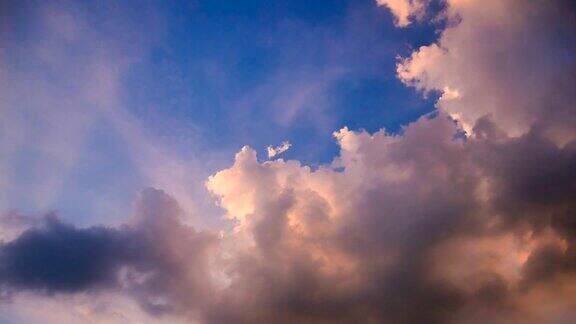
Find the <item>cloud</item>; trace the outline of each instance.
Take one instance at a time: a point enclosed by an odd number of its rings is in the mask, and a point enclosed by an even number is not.
[[[567,85],[574,84],[572,73],[563,73],[574,68],[572,40],[575,28],[567,2],[546,3],[448,1],[440,15],[449,21],[437,43],[420,48],[398,65],[399,79],[424,91],[441,91],[437,116],[425,117],[407,126],[399,136],[380,131],[373,134],[343,129],[335,133],[342,151],[333,163],[314,171],[296,161],[270,161],[259,163],[253,150],[245,147],[237,155],[233,166],[210,177],[206,185],[237,225],[231,239],[235,244],[229,265],[231,281],[208,318],[211,322],[397,322],[401,323],[494,322],[558,322],[575,320],[572,303],[565,300],[571,288],[553,293],[556,286],[575,287],[573,261],[576,176],[574,168],[576,150],[573,118],[575,98]],[[560,29],[551,29],[553,20]],[[460,136],[463,128],[468,136]]]
[[[269,158],[272,158],[287,151],[291,147],[291,143],[288,141],[284,141],[279,145],[275,147],[271,146],[268,146],[267,149],[267,153]]]
[[[531,133],[518,137],[486,137],[487,127],[497,127],[485,119],[468,139],[454,139],[458,127],[448,116],[442,114],[432,119],[425,117],[406,127],[401,136],[388,135],[383,131],[371,134],[343,129],[335,134],[341,147],[340,157],[331,165],[313,171],[295,161],[270,161],[259,163],[253,150],[245,148],[238,154],[233,167],[216,173],[206,185],[220,200],[221,205],[238,224],[231,239],[236,246],[229,265],[231,282],[214,311],[210,313],[209,322],[329,322],[334,321],[415,323],[425,321],[435,323],[450,322],[457,318],[466,323],[487,310],[492,314],[480,318],[513,319],[530,322],[539,300],[547,298],[549,303],[560,306],[565,300],[561,295],[543,297],[543,290],[564,275],[573,280],[571,267],[574,233],[569,227],[575,211],[574,197],[576,178],[572,167],[576,151],[574,146],[560,148],[540,134]],[[532,291],[525,289],[537,280],[545,283]],[[533,162],[525,163],[529,156],[537,157]]]
[[[181,224],[178,219],[182,211],[173,199],[161,191],[147,188],[142,194],[130,223],[118,228],[97,226],[86,228],[79,228],[63,223],[54,216],[46,217],[42,225],[31,227],[16,238],[0,246],[0,281],[4,294],[27,291],[50,295],[76,293],[109,289],[122,291],[134,297],[143,308],[154,314],[177,310],[182,304],[191,305],[201,304],[208,295],[207,264],[208,252],[215,242],[215,237],[210,234],[196,231],[192,228]]]
[[[10,241],[18,237],[22,232],[31,227],[38,224],[41,220],[41,219],[20,214],[13,211],[0,215],[0,242],[6,241]]]
[[[567,1],[533,2],[497,1],[466,1],[448,0],[443,14],[449,26],[443,30],[437,42],[420,48],[398,64],[398,75],[403,82],[424,91],[438,91],[444,94],[436,106],[459,121],[468,132],[480,118],[488,114],[506,133],[516,136],[526,133],[534,126],[546,130],[547,136],[562,144],[569,142],[574,137],[575,107],[576,95],[570,89],[575,82],[576,60],[574,56],[576,40],[573,32],[576,28],[573,2]]]
[[[413,18],[421,19],[424,13],[429,1],[427,0],[375,0],[379,6],[385,6],[389,8],[395,18],[395,25],[399,27],[404,27],[408,26]]]
[[[57,219],[48,218],[43,229],[26,231],[15,240],[3,245],[1,258],[3,267],[1,276],[3,283],[19,288],[37,288],[49,291],[79,291],[96,284],[101,284],[113,279],[108,277],[119,267],[119,260],[123,259],[123,252],[117,247],[128,245],[119,233],[101,228],[93,228],[78,230],[60,223]]]
[[[128,296],[120,295],[112,291],[94,293],[89,292],[70,295],[57,294],[48,297],[30,293],[21,293],[12,297],[8,302],[4,300],[0,307],[0,322],[5,323],[20,323],[35,324],[48,323],[71,324],[77,323],[100,324],[150,323],[158,322],[158,317],[143,310],[136,301]],[[162,316],[162,322],[174,324],[189,323],[185,318],[167,315]]]
[[[80,295],[88,292],[113,291],[132,298],[153,316],[177,316],[206,323],[347,323],[351,322],[402,323],[563,323],[576,321],[574,308],[576,232],[576,130],[573,90],[574,18],[569,2],[465,1],[449,0],[440,15],[449,21],[436,43],[419,49],[398,64],[399,79],[423,91],[442,91],[437,114],[424,116],[392,135],[383,130],[371,133],[343,128],[334,133],[341,151],[331,164],[312,169],[296,161],[275,160],[259,162],[255,151],[247,146],[237,153],[233,165],[210,176],[205,185],[225,212],[232,228],[218,236],[196,230],[179,222],[182,211],[174,199],[160,190],[144,190],[131,219],[125,226],[77,228],[50,217],[40,226],[34,225],[0,246],[0,285],[9,296],[35,293],[44,296]],[[395,9],[399,25],[408,23],[414,2],[403,2],[407,9]]]
[[[451,220],[466,212],[474,203],[469,194],[472,190],[464,179],[461,191],[448,185],[430,190],[429,185],[442,183],[452,172],[434,172],[435,167],[442,168],[441,163],[422,168],[417,153],[422,150],[448,160],[456,159],[462,143],[446,140],[436,153],[425,149],[430,143],[422,138],[437,139],[449,134],[454,125],[446,119],[424,121],[410,127],[402,139],[380,132],[373,135],[342,130],[337,134],[342,150],[339,164],[345,168],[341,173],[327,166],[314,172],[294,161],[270,161],[259,164],[252,149],[245,149],[237,155],[234,166],[218,173],[207,181],[209,189],[221,198],[222,207],[239,222],[235,240],[246,243],[235,256],[231,268],[233,280],[211,320],[218,322],[242,321],[251,322],[377,321],[440,320],[461,302],[461,297],[449,287],[427,279],[421,254],[425,247],[438,240],[446,223],[457,228],[459,222]],[[466,172],[463,165],[453,173]],[[242,196],[234,194],[241,189],[246,193]],[[416,306],[420,312],[410,311]]]

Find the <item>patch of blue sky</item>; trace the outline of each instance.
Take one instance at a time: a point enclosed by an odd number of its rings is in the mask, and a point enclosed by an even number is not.
[[[313,165],[330,161],[337,152],[331,133],[343,126],[372,131],[383,127],[395,133],[402,125],[433,109],[433,98],[425,99],[415,91],[404,86],[395,77],[396,56],[407,55],[411,48],[429,43],[435,38],[434,26],[415,25],[401,30],[394,28],[389,12],[382,8],[376,10],[374,1],[293,1],[280,3],[265,1],[199,1],[194,4],[174,3],[165,11],[169,16],[165,37],[157,43],[133,65],[124,83],[124,101],[133,113],[150,125],[155,134],[169,139],[176,128],[180,138],[193,138],[196,154],[220,149],[230,155],[246,144],[255,147],[263,158],[265,147],[288,140],[294,144],[292,149],[285,153],[285,158],[297,158],[305,163]]]
[[[136,199],[139,191],[148,185],[144,176],[140,173],[135,160],[138,156],[133,156],[125,150],[127,144],[110,123],[103,121],[96,124],[87,139],[79,155],[79,159],[64,177],[60,193],[54,204],[59,207],[58,212],[62,218],[80,226],[88,226],[95,223],[109,225],[126,221],[131,213],[132,204]]]

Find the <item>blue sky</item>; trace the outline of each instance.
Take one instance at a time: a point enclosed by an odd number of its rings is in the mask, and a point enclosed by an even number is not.
[[[130,202],[142,187],[158,185],[137,163],[158,164],[134,148],[134,140],[145,143],[147,154],[168,155],[184,164],[196,164],[188,181],[180,186],[200,187],[206,176],[228,165],[237,151],[244,145],[250,145],[265,159],[265,148],[288,140],[294,145],[281,158],[296,159],[313,167],[330,162],[339,150],[331,134],[342,127],[374,131],[383,127],[392,132],[434,108],[435,95],[425,97],[413,89],[405,87],[395,76],[397,58],[407,56],[412,50],[435,40],[434,24],[419,24],[400,29],[394,27],[390,11],[367,1],[300,1],[280,2],[258,1],[172,1],[164,3],[49,3],[39,6],[32,2],[8,3],[1,35],[5,43],[6,86],[3,92],[5,113],[3,122],[16,129],[6,129],[6,145],[16,150],[3,163],[15,180],[4,192],[3,208],[35,213],[51,210],[80,223],[119,221],[130,211]],[[132,123],[135,130],[128,135],[122,122]],[[206,208],[212,209],[213,202],[205,201]]]
[[[145,120],[157,120],[158,116],[167,118],[166,122],[150,126],[161,136],[174,136],[174,126],[182,131],[182,137],[200,136],[200,144],[209,149],[235,151],[247,143],[259,150],[268,145],[290,140],[295,146],[285,157],[295,157],[311,164],[328,161],[335,155],[331,133],[344,125],[373,131],[382,127],[395,131],[403,124],[432,109],[433,100],[423,100],[420,95],[402,85],[395,77],[395,58],[399,55],[406,56],[413,47],[432,42],[434,34],[431,26],[421,26],[402,31],[394,28],[390,14],[385,9],[375,10],[373,1],[337,1],[323,2],[297,1],[281,3],[262,1],[231,2],[223,1],[204,1],[194,5],[174,4],[165,9],[167,20],[164,36],[139,58],[125,78],[124,102],[134,114]]]

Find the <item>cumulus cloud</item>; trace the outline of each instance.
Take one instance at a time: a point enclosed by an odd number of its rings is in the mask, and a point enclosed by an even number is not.
[[[158,190],[146,190],[135,207],[134,217],[123,227],[76,228],[51,217],[0,245],[0,286],[9,294],[32,292],[48,295],[77,294],[89,291],[114,290],[132,297],[148,312],[157,316],[175,314],[206,323],[561,323],[576,322],[576,305],[573,299],[576,283],[576,135],[574,86],[574,5],[560,1],[447,1],[440,15],[449,22],[436,43],[419,49],[398,64],[399,79],[423,91],[442,91],[436,114],[425,116],[404,127],[400,133],[354,131],[344,127],[334,134],[341,151],[332,163],[313,169],[296,161],[273,160],[259,163],[255,151],[247,146],[237,153],[233,165],[210,176],[205,185],[229,218],[232,229],[216,236],[179,223],[180,209],[172,197]],[[400,26],[407,24],[418,1],[384,1],[380,3],[403,3],[409,9],[394,9]]]
[[[245,148],[237,154],[233,167],[214,174],[206,184],[236,225],[232,240],[237,243],[229,267],[231,281],[208,320],[218,322],[397,322],[401,323],[564,322],[575,320],[574,304],[566,299],[574,285],[574,216],[576,212],[575,134],[573,84],[574,54],[574,7],[567,2],[447,1],[439,17],[448,21],[437,43],[420,48],[397,66],[400,80],[422,91],[441,91],[437,116],[425,117],[407,126],[399,136],[380,131],[372,134],[344,129],[334,133],[342,150],[333,164],[313,170],[294,161],[271,161],[259,163],[253,150]],[[393,11],[400,25],[406,25],[411,14],[409,2]]]
[[[438,91],[443,94],[437,106],[459,121],[469,133],[477,120],[486,115],[492,116],[494,121],[507,133],[516,136],[526,133],[534,126],[545,129],[549,137],[563,144],[569,142],[575,135],[574,130],[576,93],[570,90],[576,83],[575,33],[576,23],[574,17],[576,9],[572,1],[468,1],[448,0],[442,16],[449,22],[436,43],[422,47],[398,64],[398,76],[404,82],[424,91]]]
[[[238,223],[237,240],[244,243],[231,266],[233,281],[221,300],[222,305],[211,319],[217,322],[276,322],[353,321],[385,320],[394,321],[419,320],[440,321],[461,299],[450,287],[428,280],[419,253],[440,236],[442,224],[464,213],[473,202],[465,193],[470,191],[463,179],[462,191],[448,186],[431,190],[429,183],[441,183],[451,172],[435,172],[436,165],[424,169],[415,154],[423,150],[438,157],[453,158],[462,144],[448,139],[441,151],[427,150],[423,138],[437,138],[450,133],[454,125],[444,118],[415,124],[402,139],[380,132],[373,135],[342,130],[336,134],[342,147],[341,158],[337,163],[345,168],[341,173],[328,166],[315,171],[294,161],[273,161],[258,163],[254,151],[246,148],[238,154],[234,165],[209,179],[208,186],[213,193],[221,197],[221,204]],[[235,195],[240,188],[244,188],[245,196]],[[413,312],[412,307],[418,307],[419,312]]]
[[[545,295],[543,291],[551,282],[573,272],[573,223],[576,176],[574,170],[575,146],[560,148],[540,134],[532,133],[517,138],[503,135],[497,139],[488,135],[488,128],[498,127],[486,119],[474,132],[480,135],[464,139],[453,138],[459,128],[448,116],[442,114],[432,119],[424,118],[408,126],[400,136],[389,135],[382,131],[372,134],[343,129],[335,134],[341,148],[340,157],[333,164],[315,171],[294,161],[271,161],[259,163],[253,150],[246,148],[239,153],[233,166],[216,174],[207,181],[208,188],[220,198],[221,205],[238,224],[232,240],[237,243],[229,267],[231,282],[209,318],[213,322],[385,322],[418,323],[472,322],[474,318],[538,322],[555,314],[533,314],[537,301],[547,300],[552,305],[561,305],[566,297]],[[533,162],[522,163],[537,152],[538,156]],[[574,317],[570,307],[565,305],[562,311]]]

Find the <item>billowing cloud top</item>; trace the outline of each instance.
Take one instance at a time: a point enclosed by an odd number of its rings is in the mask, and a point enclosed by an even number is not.
[[[0,247],[0,288],[5,300],[60,296],[101,295],[111,291],[136,303],[157,322],[177,318],[204,323],[570,323],[576,321],[576,97],[576,6],[568,1],[479,1],[445,0],[439,13],[429,12],[429,1],[377,1],[389,8],[396,18],[396,25],[404,27],[429,15],[444,26],[435,43],[421,47],[397,62],[398,79],[423,92],[439,92],[437,111],[406,125],[400,133],[354,131],[345,127],[333,133],[340,151],[332,163],[313,168],[293,160],[259,161],[255,150],[246,146],[237,153],[232,165],[211,175],[204,185],[228,217],[229,228],[218,233],[199,231],[181,222],[182,210],[174,199],[160,189],[143,190],[130,220],[122,226],[77,228],[51,216],[39,222],[13,213],[1,219],[5,241]],[[270,158],[288,149],[290,143],[269,150]]]
[[[413,19],[421,19],[425,12],[427,6],[430,0],[376,0],[377,4],[381,6],[385,6],[389,8],[395,18],[395,25],[399,27],[404,27],[408,26]]]

